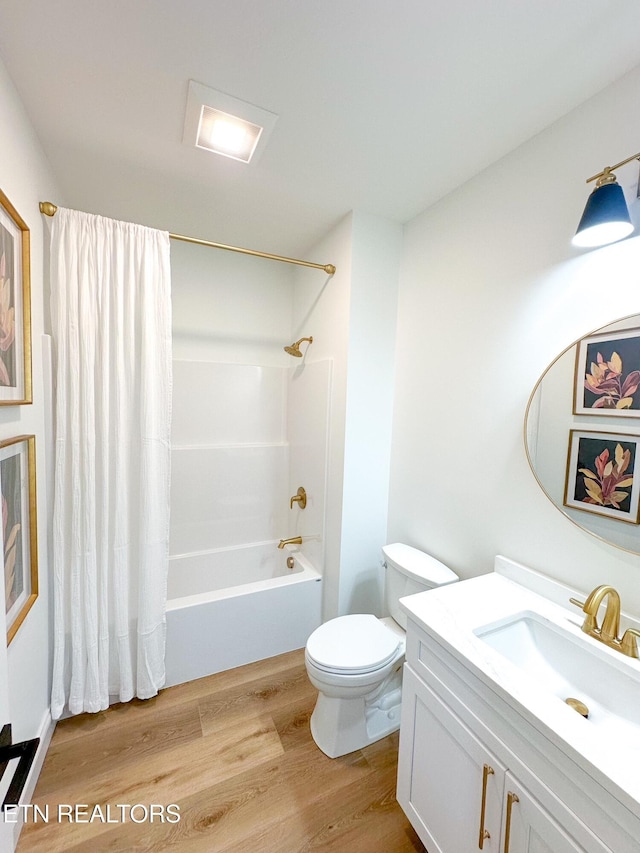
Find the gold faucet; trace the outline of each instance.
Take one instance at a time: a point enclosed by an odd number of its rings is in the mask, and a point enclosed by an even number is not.
[[[286,545],[291,544],[298,544],[298,545],[302,544],[302,537],[300,536],[287,539],[281,539],[278,545],[278,549],[283,549]]]
[[[600,585],[591,592],[584,603],[571,598],[571,603],[581,607],[586,615],[582,628],[583,631],[608,645],[617,638],[619,628],[620,606],[620,597],[618,593],[613,587],[606,585]],[[598,611],[606,596],[607,605],[603,622],[601,627],[598,626],[597,619]]]
[[[627,630],[621,640],[618,636],[620,617],[620,595],[611,585],[600,585],[593,590],[584,602],[571,598],[570,602],[575,605],[581,607],[586,615],[581,630],[609,647],[619,651],[628,656],[639,657],[636,637],[640,637],[640,632],[632,628]],[[598,625],[597,617],[599,609],[606,597],[607,602],[605,613],[601,626]]]

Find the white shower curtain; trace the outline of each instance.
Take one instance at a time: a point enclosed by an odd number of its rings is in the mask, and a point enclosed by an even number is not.
[[[55,466],[53,528],[54,605],[54,660],[51,714],[58,719],[67,706],[70,713],[97,712],[113,702],[154,696],[164,682],[165,617],[169,514],[171,371],[171,323],[169,235],[165,232],[59,208],[51,225],[51,269],[52,321],[56,362],[55,383]]]

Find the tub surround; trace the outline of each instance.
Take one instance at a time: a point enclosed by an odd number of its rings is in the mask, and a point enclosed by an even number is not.
[[[618,737],[615,727],[604,730],[584,718],[491,647],[482,638],[482,627],[512,620],[515,614],[535,613],[575,638],[575,642],[592,644],[592,652],[640,685],[640,661],[626,657],[587,636],[579,630],[585,614],[568,602],[570,597],[584,598],[587,591],[575,591],[504,557],[497,557],[494,573],[401,600],[409,620],[407,661],[418,673],[427,672],[426,679],[471,728],[479,724],[488,742],[498,742],[495,748],[498,753],[511,738],[516,745],[514,752],[527,770],[552,780],[546,784],[601,838],[615,839],[607,842],[618,853],[634,850],[630,840],[640,836],[640,729],[625,725],[625,738]],[[410,797],[405,781],[399,784],[399,798],[407,808]],[[637,621],[627,616],[622,627],[639,627]],[[606,849],[583,840],[585,851]],[[407,718],[408,727],[416,722]]]
[[[272,540],[284,534],[287,521],[289,450],[285,426],[287,399],[287,370],[283,368],[195,361],[174,361],[174,412],[172,427],[172,468],[170,554],[176,556]]]
[[[171,524],[167,614],[166,685],[174,685],[303,647],[310,633],[320,624],[324,554],[325,485],[327,458],[327,416],[332,362],[300,363],[281,352],[286,366],[232,363],[182,359],[174,361],[174,415],[172,437]],[[307,498],[304,510],[289,499],[303,483]],[[299,547],[278,550],[278,540],[303,537]],[[295,560],[293,570],[286,565],[289,555]]]

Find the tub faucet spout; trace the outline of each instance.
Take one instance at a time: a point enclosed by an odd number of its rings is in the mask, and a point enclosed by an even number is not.
[[[298,545],[302,544],[302,537],[300,536],[286,539],[281,539],[278,545],[278,549],[284,549],[285,545],[292,544],[298,544]]]

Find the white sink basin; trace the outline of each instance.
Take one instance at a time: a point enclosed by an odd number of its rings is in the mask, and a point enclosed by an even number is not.
[[[628,657],[580,631],[580,622],[584,614],[568,608],[569,599],[584,594],[514,562],[498,556],[495,572],[401,599],[401,605],[414,625],[439,647],[452,665],[464,667],[459,676],[468,673],[496,696],[496,709],[485,709],[494,726],[503,717],[499,709],[504,703],[509,709],[509,723],[516,726],[519,715],[525,730],[537,732],[531,741],[534,754],[546,740],[570,760],[561,772],[571,774],[571,766],[599,781],[604,788],[640,818],[640,660]],[[585,703],[590,714],[586,720],[564,702],[569,697]],[[640,619],[625,613],[624,623],[640,631]]]
[[[583,724],[597,727],[602,735],[624,740],[630,737],[637,743],[640,735],[640,669],[635,661],[587,636],[570,623],[564,628],[535,612],[525,611],[474,630],[475,635],[515,666],[529,681],[532,686],[563,701],[570,697],[578,700],[587,706],[590,714]],[[576,713],[577,720],[583,719]]]

